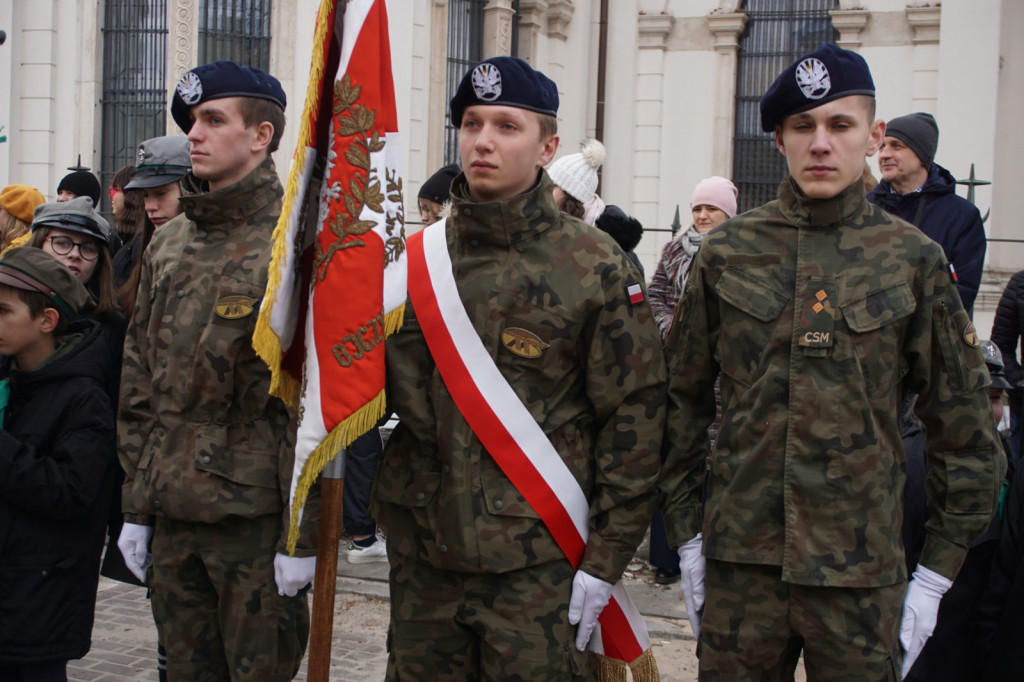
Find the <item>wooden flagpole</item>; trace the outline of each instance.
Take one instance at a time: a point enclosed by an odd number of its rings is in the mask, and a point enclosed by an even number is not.
[[[313,594],[307,680],[311,682],[328,682],[330,674],[338,553],[341,529],[346,450],[342,449],[326,466],[321,475],[321,510],[319,522],[319,536]]]

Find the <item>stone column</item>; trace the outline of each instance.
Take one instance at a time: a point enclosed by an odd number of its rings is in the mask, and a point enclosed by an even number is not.
[[[535,66],[537,65],[538,49],[538,43],[541,37],[546,34],[549,0],[520,0],[519,5],[518,40],[518,56]]]
[[[484,59],[499,56],[510,55],[512,46],[512,22],[515,13],[511,0],[489,0],[484,10],[482,51]]]
[[[913,32],[912,39],[913,44],[912,111],[935,111],[937,107],[939,46],[941,6],[930,6],[928,7],[905,7],[906,16]]]
[[[22,25],[8,28],[9,40],[2,49],[13,51],[12,60],[19,65],[20,86],[16,100],[11,102],[12,120],[8,125],[7,135],[12,157],[17,160],[13,175],[15,182],[28,184],[38,188],[52,201],[56,199],[56,182],[51,183],[50,167],[61,169],[74,161],[75,150],[55,150],[55,127],[58,123],[60,114],[56,105],[57,94],[54,90],[57,68],[56,3],[52,1],[24,4],[19,8]],[[82,160],[89,165],[91,160],[85,156]]]
[[[170,95],[183,74],[198,64],[198,0],[171,0],[168,4],[168,48],[167,91]],[[181,132],[169,114],[167,120],[166,134],[173,135]]]
[[[449,0],[432,0],[430,20],[430,45],[428,53],[430,59],[429,72],[428,111],[426,118],[427,130],[427,146],[426,150],[427,168],[425,179],[442,167],[444,159],[445,123],[447,112],[447,79],[446,81]]]
[[[707,15],[708,26],[714,38],[714,46],[718,56],[718,71],[715,88],[714,131],[712,161],[712,173],[724,177],[732,177],[733,141],[735,125],[735,104],[738,39],[744,28],[748,17],[742,10],[731,13],[715,13]]]
[[[655,14],[638,14],[638,51],[636,65],[635,106],[635,131],[633,161],[634,174],[633,187],[633,208],[636,215],[643,224],[657,224],[660,188],[663,113],[664,64],[666,44],[674,24],[675,16],[662,12]]]
[[[840,33],[840,39],[836,42],[839,47],[857,52],[862,44],[860,34],[867,24],[870,14],[869,10],[859,9],[841,9],[829,11],[833,25]]]

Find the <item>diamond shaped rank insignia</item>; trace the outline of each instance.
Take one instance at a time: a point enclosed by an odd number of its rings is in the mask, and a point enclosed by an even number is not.
[[[518,356],[529,359],[538,359],[549,345],[544,342],[534,333],[519,327],[507,327],[501,333],[501,343],[506,349]]]
[[[828,297],[827,293],[823,290],[819,290],[815,295],[817,301],[812,307],[813,312],[817,313],[821,313],[824,309],[823,301],[825,301]]]

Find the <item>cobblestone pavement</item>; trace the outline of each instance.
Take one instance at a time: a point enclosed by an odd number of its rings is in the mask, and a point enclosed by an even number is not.
[[[85,658],[68,664],[69,679],[75,682],[156,682],[156,632],[144,589],[101,578],[91,651]],[[386,665],[385,638],[388,620],[387,563],[350,565],[343,556],[339,559],[332,652],[331,680],[350,682],[378,681],[383,679]],[[677,586],[665,587],[654,584],[651,568],[639,558],[632,562],[624,577],[631,596],[647,622],[662,678],[665,682],[690,682],[697,679],[693,638]],[[305,661],[296,680],[307,680]],[[641,546],[637,556],[646,556],[645,546]]]

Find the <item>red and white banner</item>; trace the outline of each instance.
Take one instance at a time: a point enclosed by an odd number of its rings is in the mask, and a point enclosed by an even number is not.
[[[460,298],[445,239],[445,222],[441,220],[409,238],[409,294],[425,338],[442,377],[459,410],[487,450],[523,496],[537,512],[574,568],[579,566],[589,534],[589,504],[582,489],[549,440],[496,365],[473,326]],[[591,651],[630,663],[641,657],[651,646],[645,625],[620,580],[614,587],[611,600],[603,611],[590,642]]]
[[[400,147],[391,63],[385,0],[322,0],[318,15],[309,87],[300,121],[301,127],[279,222],[275,230],[269,281],[254,337],[254,346],[273,373],[271,392],[299,408],[300,417],[291,492],[290,552],[294,549],[301,510],[311,485],[338,450],[375,425],[385,411],[384,339],[401,326],[406,290],[406,271]],[[323,182],[315,182],[317,163],[323,164]]]

